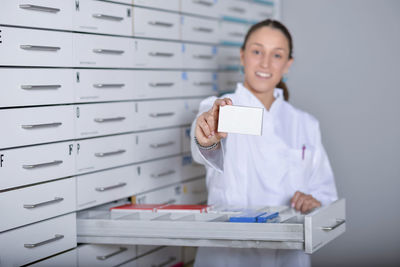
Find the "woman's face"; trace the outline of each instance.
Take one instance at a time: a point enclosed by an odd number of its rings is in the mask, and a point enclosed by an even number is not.
[[[273,93],[273,90],[281,79],[283,75],[287,73],[289,68],[293,61],[293,59],[289,59],[289,46],[288,41],[283,33],[279,30],[265,26],[251,33],[248,39],[244,51],[241,49],[241,64],[244,66],[245,78],[244,86],[256,94]]]

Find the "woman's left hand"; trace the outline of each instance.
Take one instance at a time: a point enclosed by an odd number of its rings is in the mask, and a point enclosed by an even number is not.
[[[306,213],[312,210],[313,209],[321,206],[321,203],[317,200],[311,195],[308,195],[303,193],[297,190],[291,200],[291,205],[293,209],[294,207],[297,211],[301,211],[302,213]]]

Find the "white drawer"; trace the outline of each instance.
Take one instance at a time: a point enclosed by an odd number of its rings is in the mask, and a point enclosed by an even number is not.
[[[128,166],[85,175],[77,176],[77,209],[82,209],[131,196],[135,194],[136,190],[134,181],[137,174],[135,166]]]
[[[221,21],[221,33],[219,37],[222,44],[226,43],[227,44],[234,44],[240,46],[243,44],[247,31],[248,30],[250,25],[245,24],[226,21]]]
[[[5,150],[0,150],[0,177],[6,178],[0,180],[0,190],[36,183],[42,182],[54,179],[66,177],[74,174],[75,170],[75,162],[76,146],[71,142],[58,143]]]
[[[236,68],[240,66],[240,47],[238,46],[220,46],[218,50],[218,64],[219,68],[223,69],[235,67]]]
[[[180,18],[178,14],[170,13],[166,12],[147,9],[146,8],[134,7],[133,11],[134,13],[133,18],[134,32],[134,36],[139,37],[147,37],[165,39],[169,39],[178,40],[180,37]]]
[[[218,0],[183,0],[185,1],[181,1],[181,12],[194,14],[212,17],[218,17],[219,4]]]
[[[135,5],[149,7],[174,11],[179,11],[180,7],[180,0],[167,0],[169,1],[161,0],[133,0],[133,4]]]
[[[33,105],[58,104],[65,103],[74,103],[74,93],[72,89],[72,70],[64,69],[10,69],[6,68],[1,70],[0,75],[0,79],[2,82],[3,94],[8,96],[0,98],[0,107],[24,106]]]
[[[74,125],[73,106],[54,106],[52,107],[42,107],[28,108],[8,109],[0,110],[0,120],[2,123],[2,137],[0,141],[0,148],[5,148],[26,145],[73,139]]]
[[[236,90],[237,84],[238,83],[243,83],[244,79],[244,74],[242,74],[238,71],[231,71],[227,72],[219,72],[218,77],[218,84],[219,91],[220,93],[225,92],[231,92]]]
[[[133,134],[129,134],[127,135],[121,135],[77,141],[76,145],[77,149],[77,159],[76,163],[77,173],[84,173],[129,164],[134,162],[134,154],[135,138]]]
[[[174,128],[172,129],[168,129],[153,131],[145,132],[137,134],[136,140],[137,144],[136,146],[135,161],[143,161],[167,156],[180,154],[181,150],[180,133],[180,128]]]
[[[76,69],[74,72],[76,102],[112,101],[133,99],[134,92],[136,88],[136,83],[133,77],[135,72],[123,70],[104,70],[82,69]]]
[[[182,149],[182,151],[183,153],[192,151],[191,150],[191,143],[190,136],[191,126],[187,126],[189,127],[182,127],[181,130]]]
[[[57,29],[72,30],[72,16],[74,5],[72,2],[63,0],[37,0],[33,1],[15,0],[2,0],[2,7],[0,10],[0,24],[24,26]]]
[[[73,34],[74,57],[73,61],[75,67],[108,67],[127,68],[132,67],[134,59],[133,52],[133,41],[129,38],[120,37],[100,36],[85,34],[78,34]]]
[[[153,250],[159,249],[160,247],[161,246],[153,245],[137,245],[137,256],[140,256],[149,252]]]
[[[185,96],[205,96],[216,95],[218,92],[217,72],[185,72],[186,77],[183,82],[183,90],[182,94]]]
[[[149,40],[135,39],[134,42],[134,67],[143,68],[182,68],[182,50],[183,44],[176,43],[172,42],[165,42]]]
[[[109,34],[132,36],[132,7],[113,3],[88,0],[77,0],[78,6],[73,15],[73,24],[74,30],[78,31]]]
[[[182,158],[181,159],[182,171],[182,179],[186,179],[198,177],[206,175],[206,171],[205,166],[197,163],[193,161],[192,157],[190,152],[180,157]]]
[[[19,66],[59,66],[57,67],[71,66],[72,50],[72,34],[70,33],[52,31],[40,30],[24,29],[0,26],[1,36],[0,41],[2,41],[0,48],[0,65]]]
[[[242,22],[248,21],[246,20],[250,18],[250,5],[247,1],[239,0],[219,0],[220,9],[220,16],[226,18],[240,19],[244,21]]]
[[[104,135],[128,132],[134,129],[135,103],[129,102],[124,102],[122,103],[102,103],[81,105],[75,106],[76,120],[76,137],[78,138]]]
[[[200,45],[188,44],[183,44],[184,48],[183,58],[184,62],[184,67],[191,69],[217,69],[217,47],[215,46]]]
[[[91,244],[89,245],[82,245],[77,248],[78,252],[78,263],[79,267],[88,267],[99,266],[97,267],[106,266],[104,267],[112,266],[116,266],[124,262],[136,258],[136,246],[116,245],[97,245]]]
[[[137,180],[135,184],[137,191],[140,192],[149,191],[158,188],[166,186],[179,182],[181,179],[181,157],[179,156],[163,159],[149,162],[141,164],[137,166],[138,174]]]
[[[56,216],[74,211],[76,204],[75,178],[69,178],[65,179],[23,188],[4,192],[0,194],[0,208],[4,213],[9,215],[3,217],[0,223],[0,232]]]
[[[136,197],[136,203],[139,204],[176,204],[181,203],[182,193],[183,195],[181,183],[179,184],[156,190],[146,193],[142,194],[138,194]]]
[[[218,38],[219,28],[218,21],[216,20],[207,19],[195,17],[186,16],[182,16],[181,20],[182,26],[182,40],[189,41],[203,42],[212,43],[218,43]]]
[[[251,21],[255,23],[268,19],[272,19],[274,16],[274,7],[273,5],[265,4],[251,3],[249,13],[249,18],[251,18]]]
[[[2,266],[18,266],[44,258],[66,250],[76,246],[76,217],[74,212],[70,214],[66,215],[30,225],[28,226],[5,232],[0,234],[0,257],[2,260]]]
[[[60,254],[31,265],[28,266],[33,267],[56,267],[54,266],[61,267],[76,267],[78,266],[77,259],[77,251],[78,250],[74,249],[61,254]]]
[[[205,178],[200,178],[202,179],[197,179],[193,181],[187,182],[182,185],[183,188],[182,203],[187,204],[193,204],[206,203],[207,201],[207,190],[206,185]]]
[[[165,247],[152,253],[138,259],[137,261],[137,265],[138,267],[159,266],[171,267],[181,262],[181,252],[180,247]]]
[[[176,71],[135,71],[130,74],[134,77],[133,78],[135,86],[134,94],[134,98],[137,99],[160,98],[164,98],[180,96],[182,91],[182,72]]]
[[[194,120],[199,111],[199,105],[203,98],[195,98],[191,99],[185,99],[183,102],[184,108],[183,117],[181,117],[182,123],[183,124],[192,124],[192,123]]]

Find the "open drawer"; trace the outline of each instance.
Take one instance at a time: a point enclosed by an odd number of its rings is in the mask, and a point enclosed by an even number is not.
[[[153,245],[184,246],[229,247],[284,249],[299,249],[311,254],[345,232],[345,200],[341,199],[328,206],[317,209],[306,215],[302,215],[287,207],[267,207],[265,211],[278,211],[280,215],[278,222],[264,223],[236,223],[228,222],[230,213],[200,213],[134,212],[121,215],[112,214],[109,210],[86,210],[78,214],[77,223],[77,229],[78,243],[104,244]]]

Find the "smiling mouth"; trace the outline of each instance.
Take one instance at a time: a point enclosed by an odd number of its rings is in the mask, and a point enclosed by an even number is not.
[[[263,78],[269,78],[273,75],[271,73],[259,72],[254,73],[256,74],[256,76]]]

